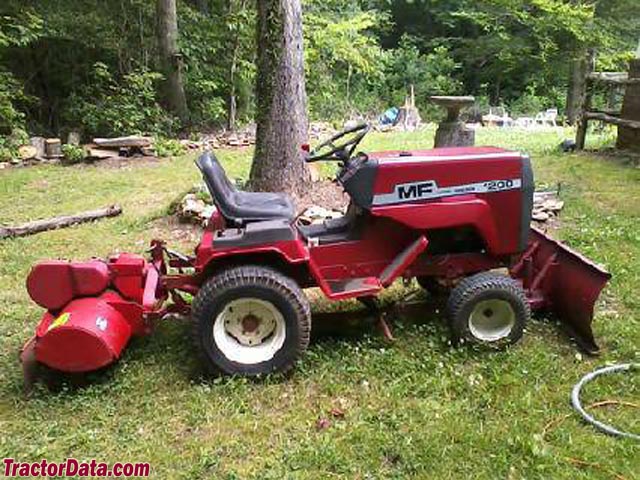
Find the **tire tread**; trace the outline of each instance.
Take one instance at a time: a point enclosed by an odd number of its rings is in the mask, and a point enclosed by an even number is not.
[[[523,330],[530,318],[531,314],[531,310],[524,291],[520,285],[514,280],[507,276],[490,272],[482,272],[477,274],[470,276],[461,281],[453,290],[448,299],[446,308],[448,316],[450,320],[454,336],[457,341],[465,337],[462,333],[464,330],[461,324],[461,313],[468,303],[473,300],[476,296],[486,291],[503,291],[512,296],[520,303],[523,309],[522,316],[522,323],[519,327],[518,335],[508,343],[515,343],[521,336]]]
[[[203,344],[200,331],[205,307],[211,302],[231,289],[242,287],[260,286],[268,288],[278,293],[291,304],[297,317],[299,328],[299,338],[295,345],[294,359],[277,370],[281,373],[285,373],[292,369],[296,362],[303,354],[309,345],[311,330],[311,311],[309,302],[304,293],[292,279],[271,268],[257,265],[248,265],[244,266],[232,267],[212,276],[201,288],[192,303],[192,339],[200,357],[209,372],[213,374],[227,374],[232,373],[223,370],[210,359]]]

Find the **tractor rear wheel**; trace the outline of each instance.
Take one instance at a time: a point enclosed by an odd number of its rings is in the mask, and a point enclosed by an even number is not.
[[[487,272],[483,272],[466,278],[455,287],[448,300],[447,311],[453,336],[455,341],[474,343],[497,348],[516,343],[522,337],[525,327],[531,317],[530,308],[523,290],[517,282],[507,276]]]
[[[311,316],[309,303],[303,292],[294,281],[272,269],[259,266],[241,266],[224,271],[214,276],[200,289],[192,305],[193,332],[194,342],[210,373],[235,374],[249,376],[258,376],[275,372],[285,372],[291,369],[306,349],[309,343],[311,324]]]

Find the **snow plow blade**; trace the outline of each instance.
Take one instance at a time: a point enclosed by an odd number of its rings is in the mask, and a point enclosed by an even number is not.
[[[531,228],[528,247],[510,272],[512,277],[521,281],[528,297],[532,309],[541,309],[553,313],[561,323],[568,327],[568,332],[587,353],[596,354],[600,351],[595,341],[591,326],[593,318],[595,304],[603,288],[611,277],[609,273],[588,259],[559,242],[551,238],[535,228]]]

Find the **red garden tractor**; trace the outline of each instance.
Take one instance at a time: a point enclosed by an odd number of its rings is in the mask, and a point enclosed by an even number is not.
[[[590,353],[598,351],[591,328],[594,305],[610,275],[594,264],[530,226],[534,181],[529,158],[517,152],[489,147],[355,153],[369,126],[362,125],[342,132],[303,155],[307,162],[339,161],[337,180],[351,199],[344,217],[306,226],[297,219],[294,202],[284,194],[240,191],[231,183],[213,153],[204,153],[196,162],[217,207],[192,257],[169,250],[162,241],[152,241],[149,258],[125,252],[105,260],[82,262],[46,261],[34,266],[26,282],[31,299],[46,310],[35,333],[22,350],[22,360],[27,363],[39,363],[63,372],[87,372],[107,366],[118,359],[131,336],[151,333],[155,324],[168,313],[191,314],[194,342],[207,368],[217,373],[253,376],[290,370],[308,347],[311,326],[311,309],[303,289],[317,287],[330,300],[355,298],[374,309],[376,296],[397,279],[415,280],[427,290],[448,290],[447,316],[454,339],[497,347],[518,342],[533,309],[547,309],[570,328],[579,344]]]

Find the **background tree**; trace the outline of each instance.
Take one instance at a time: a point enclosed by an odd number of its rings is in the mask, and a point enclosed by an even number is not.
[[[296,194],[302,194],[311,177],[301,156],[301,146],[307,139],[307,104],[303,55],[302,10],[300,0],[257,0],[257,42],[258,46],[256,95],[257,99],[256,121],[257,125],[256,148],[250,176],[251,186],[257,190],[286,191]]]
[[[159,62],[164,75],[165,97],[170,110],[184,123],[188,122],[189,115],[182,77],[182,57],[178,48],[178,27],[176,5],[176,0],[156,0],[157,26],[159,53]]]
[[[359,116],[375,117],[390,106],[401,104],[411,83],[415,86],[417,104],[424,120],[436,120],[437,110],[430,108],[427,97],[432,94],[474,94],[483,110],[489,105],[504,105],[512,115],[531,116],[544,109],[554,107],[570,118],[571,65],[589,49],[595,49],[596,70],[623,71],[637,46],[640,5],[639,0],[302,0],[308,118],[341,124],[347,118]],[[138,132],[162,136],[175,135],[181,122],[165,99],[166,74],[160,64],[157,0],[1,0],[0,5],[0,145],[19,145],[27,134],[65,137],[70,130],[79,130],[87,141],[93,136],[124,135]],[[182,61],[181,81],[189,115],[189,129],[195,133],[229,126],[242,128],[256,119],[257,0],[184,0],[176,2],[179,33],[176,49]],[[617,108],[619,99],[596,92],[593,105],[598,108]]]
[[[238,64],[240,60],[241,46],[241,42],[243,38],[243,27],[251,23],[247,22],[249,14],[247,6],[248,0],[227,0],[227,27],[229,32],[231,43],[231,49],[229,61],[229,88],[227,122],[227,126],[231,131],[235,130],[237,121],[237,111],[238,107],[237,103],[237,86]]]

